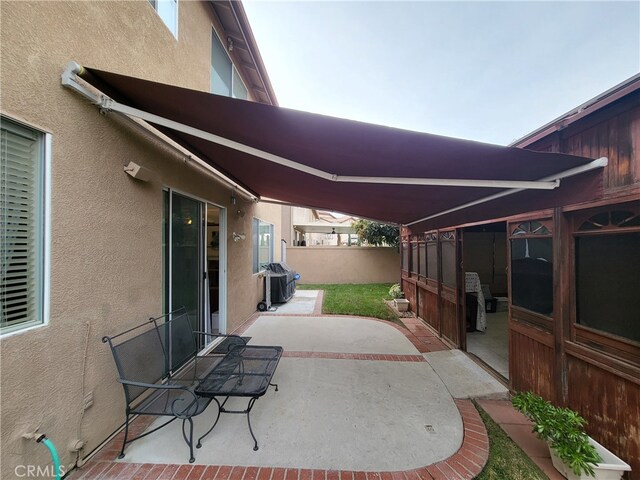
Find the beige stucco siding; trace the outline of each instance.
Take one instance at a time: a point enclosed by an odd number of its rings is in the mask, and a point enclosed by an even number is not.
[[[103,116],[82,97],[60,86],[60,75],[68,59],[86,65],[205,91],[209,90],[210,48],[212,23],[210,7],[205,3],[184,1],[179,3],[179,40],[175,39],[146,0],[134,2],[0,2],[1,26],[1,113],[52,133],[50,318],[48,325],[1,339],[1,478],[15,478],[14,467],[19,464],[47,465],[50,461],[45,448],[21,439],[20,435],[37,427],[54,441],[66,466],[76,459],[67,446],[76,439],[84,440],[90,452],[123,422],[123,398],[110,351],[99,339],[141,322],[162,309],[162,189],[167,186],[227,208],[231,191],[184,163],[182,159],[113,115]],[[262,281],[252,273],[251,222],[254,215],[276,224],[276,239],[280,239],[281,208],[273,205],[256,205],[240,200],[243,216],[228,208],[228,327],[230,331],[252,314],[261,295]],[[138,182],[123,173],[123,165],[133,160],[155,172],[149,183]],[[94,393],[94,403],[81,420],[83,363],[85,391]],[[248,235],[244,242],[229,241],[233,231]]]
[[[399,254],[397,248],[385,247],[363,247],[312,246],[308,247],[293,247],[287,249],[287,263],[301,275],[301,283],[313,284],[318,283],[338,284],[343,283],[395,283],[399,281]]]

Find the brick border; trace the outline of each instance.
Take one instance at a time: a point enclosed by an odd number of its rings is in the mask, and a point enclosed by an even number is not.
[[[115,458],[119,452],[118,441],[122,441],[122,433],[112,439],[98,456],[70,475],[73,480],[163,480],[450,480],[473,479],[481,472],[488,459],[489,449],[489,442],[486,430],[478,412],[470,400],[454,399],[463,423],[463,441],[461,447],[452,456],[433,464],[412,470],[388,472],[368,471],[358,471],[286,468],[202,465],[182,464],[146,464],[116,462]],[[140,433],[147,425],[137,419],[133,427]]]

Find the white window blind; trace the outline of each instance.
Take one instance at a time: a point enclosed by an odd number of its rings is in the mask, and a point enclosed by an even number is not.
[[[42,322],[43,286],[42,272],[43,258],[43,208],[44,134],[2,118],[0,122],[1,139],[0,144],[0,301],[0,332],[2,333]]]

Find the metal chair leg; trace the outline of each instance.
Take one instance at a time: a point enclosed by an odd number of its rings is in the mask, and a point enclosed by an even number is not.
[[[274,386],[275,388],[276,393],[278,390],[278,385],[273,383],[269,383],[270,386]]]
[[[126,414],[125,431],[124,438],[120,454],[119,453],[118,459],[123,459],[125,456],[124,452],[127,441],[128,435],[129,419],[129,415],[128,413]]]
[[[182,429],[184,438],[189,447],[190,452],[190,456],[189,463],[194,463],[195,459],[193,451],[193,421],[191,417],[183,419]],[[189,434],[188,439],[185,430],[185,421],[189,421]]]
[[[218,410],[216,419],[211,428],[198,439],[196,446],[197,449],[201,448],[201,441],[210,433],[211,433],[217,424],[220,418],[221,413],[223,406],[226,401],[221,405],[218,400],[214,397],[214,401],[216,402],[218,406]],[[228,399],[230,397],[227,397],[227,401]]]

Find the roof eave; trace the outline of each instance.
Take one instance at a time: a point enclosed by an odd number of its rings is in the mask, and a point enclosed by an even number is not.
[[[508,145],[514,147],[525,148],[555,132],[563,129],[586,116],[591,114],[624,97],[636,91],[640,90],[640,72],[626,80],[566,113],[530,133],[520,138]]]

